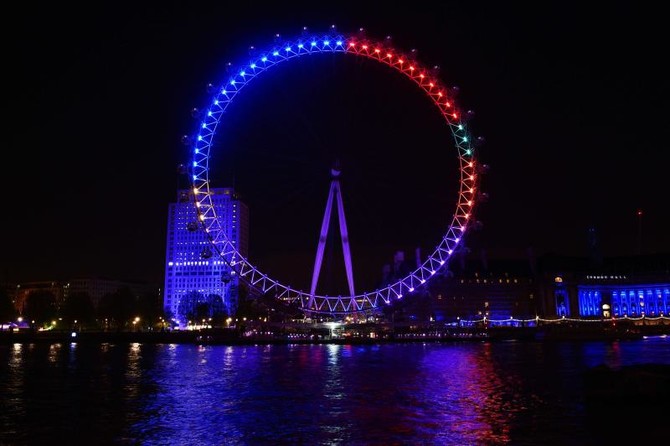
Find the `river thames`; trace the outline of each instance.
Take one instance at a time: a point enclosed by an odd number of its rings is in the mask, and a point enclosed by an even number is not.
[[[610,444],[614,439],[660,440],[667,438],[666,417],[641,416],[638,409],[622,407],[593,409],[585,399],[584,372],[601,364],[616,368],[628,365],[650,363],[670,364],[670,337],[659,336],[639,340],[583,342],[500,341],[405,343],[374,345],[273,345],[241,346],[177,344],[18,343],[0,346],[0,445],[46,444],[189,445],[518,445],[579,445]]]

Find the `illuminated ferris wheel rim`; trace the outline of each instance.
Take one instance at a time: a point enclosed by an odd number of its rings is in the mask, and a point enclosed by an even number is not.
[[[430,280],[447,262],[461,242],[472,219],[477,189],[476,161],[473,146],[460,112],[448,90],[432,72],[415,60],[385,44],[357,36],[349,36],[334,33],[293,39],[264,52],[239,68],[214,92],[212,101],[199,124],[197,133],[191,142],[193,160],[190,168],[192,176],[192,189],[199,222],[219,255],[231,269],[231,274],[236,274],[250,285],[289,304],[298,304],[302,311],[319,314],[348,314],[365,312],[380,307],[413,292]],[[228,239],[225,226],[217,215],[213,202],[209,178],[209,163],[216,130],[230,104],[240,91],[254,79],[271,68],[283,62],[302,56],[325,53],[341,53],[364,57],[385,64],[409,78],[429,96],[442,115],[451,131],[458,154],[460,174],[458,200],[452,220],[446,232],[434,250],[420,266],[403,278],[377,290],[344,297],[313,294],[287,286],[261,272],[243,256],[239,252],[233,241]]]

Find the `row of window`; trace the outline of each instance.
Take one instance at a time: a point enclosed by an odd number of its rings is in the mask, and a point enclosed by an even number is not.
[[[611,311],[613,316],[618,317],[630,316],[630,317],[668,315],[670,308],[670,288],[645,288],[647,289],[629,290],[620,290],[612,291],[611,300]],[[602,316],[603,312],[603,303],[602,293],[597,290],[583,290],[579,292],[579,315],[585,317]]]

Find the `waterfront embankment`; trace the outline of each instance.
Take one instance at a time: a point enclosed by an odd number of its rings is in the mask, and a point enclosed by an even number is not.
[[[230,345],[331,343],[336,344],[373,344],[407,342],[495,341],[502,340],[533,341],[561,341],[626,340],[641,339],[646,336],[670,336],[670,325],[632,325],[590,324],[586,325],[566,324],[553,324],[544,326],[520,327],[507,327],[503,326],[460,329],[415,331],[399,330],[389,330],[336,333],[327,330],[279,331],[244,331],[236,329],[172,330],[160,331],[118,331],[86,330],[78,331],[52,330],[46,331],[28,330],[0,331],[0,344],[25,343],[141,343],[166,344],[207,344]]]

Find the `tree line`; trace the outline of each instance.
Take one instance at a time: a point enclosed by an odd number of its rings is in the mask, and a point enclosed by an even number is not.
[[[168,328],[174,319],[199,324],[204,320],[209,325],[216,327],[228,326],[227,318],[267,318],[280,318],[284,315],[281,306],[273,305],[267,300],[250,297],[242,289],[239,295],[239,301],[228,307],[221,296],[190,291],[181,297],[176,314],[172,314],[163,307],[163,299],[158,290],[137,295],[128,287],[123,287],[112,293],[104,295],[96,306],[90,294],[83,292],[75,292],[60,300],[51,290],[36,290],[29,293],[21,309],[16,309],[10,295],[6,289],[0,289],[0,324],[17,321],[20,316],[31,328],[50,327],[57,329],[88,329],[125,330],[147,328]]]
[[[106,328],[125,329],[132,328],[134,321],[146,327],[156,324],[164,317],[162,299],[158,291],[137,295],[128,287],[123,287],[114,292],[104,295],[96,307],[90,295],[85,292],[75,292],[60,300],[51,290],[36,290],[29,293],[21,309],[17,311],[7,290],[0,290],[0,322],[16,321],[19,317],[33,328],[53,326],[56,321],[55,328]]]

